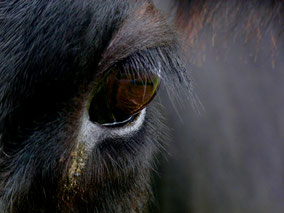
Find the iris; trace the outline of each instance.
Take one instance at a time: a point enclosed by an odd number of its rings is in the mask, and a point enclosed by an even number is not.
[[[160,79],[158,75],[131,71],[126,72],[121,68],[115,66],[103,77],[99,80],[95,88],[89,111],[90,120],[105,126],[117,126],[126,124],[136,117],[136,115],[148,105],[152,101],[156,94],[160,84]]]

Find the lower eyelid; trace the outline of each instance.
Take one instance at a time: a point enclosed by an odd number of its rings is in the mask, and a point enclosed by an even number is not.
[[[112,128],[103,127],[103,126],[93,123],[89,120],[87,113],[85,115],[82,121],[82,123],[79,134],[78,139],[79,142],[85,144],[88,150],[92,150],[95,145],[100,141],[107,138],[124,137],[130,137],[140,130],[142,127],[144,123],[146,115],[146,108],[144,108],[137,116],[133,121],[126,125],[120,127]]]
[[[145,120],[146,114],[146,108],[144,108],[138,115],[136,119],[127,125],[118,128],[108,129],[107,130],[111,136],[115,137],[116,136],[122,137],[129,136],[130,136],[141,129]]]

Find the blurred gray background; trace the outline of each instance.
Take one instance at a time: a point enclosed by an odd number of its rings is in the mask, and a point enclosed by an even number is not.
[[[283,1],[220,1],[209,1],[205,6],[199,1],[202,6],[192,6],[194,1],[180,1],[182,11],[178,10],[179,20],[174,20],[183,38],[188,68],[194,87],[194,91],[202,104],[192,108],[193,100],[185,101],[181,106],[177,106],[181,120],[167,97],[163,99],[167,121],[170,126],[172,138],[167,148],[169,154],[165,157],[160,157],[156,179],[155,192],[159,206],[154,212],[171,213],[238,213],[242,212],[271,213],[284,213],[284,80]],[[165,12],[173,21],[174,13],[173,1],[156,0],[158,7]],[[185,94],[176,94],[181,96]]]

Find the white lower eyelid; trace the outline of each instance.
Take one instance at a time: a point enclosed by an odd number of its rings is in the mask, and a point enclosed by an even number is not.
[[[130,136],[141,129],[145,120],[146,114],[146,109],[147,108],[143,109],[135,120],[131,123],[130,124],[123,127],[111,129],[108,130],[110,135],[114,137],[118,137],[117,136],[121,137]]]
[[[113,128],[104,128],[97,124],[95,124],[90,121],[87,112],[84,117],[83,115],[82,123],[78,137],[78,142],[82,144],[86,147],[87,150],[91,151],[98,142],[102,140],[107,138],[126,137],[130,137],[140,130],[142,127],[145,120],[146,114],[146,108],[144,108],[139,114],[136,119],[127,125],[121,127]]]

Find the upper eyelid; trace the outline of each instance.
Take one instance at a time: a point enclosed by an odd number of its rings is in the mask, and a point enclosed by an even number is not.
[[[111,40],[101,56],[102,56],[101,60],[98,65],[99,69],[99,72],[104,72],[115,64],[125,60],[134,56],[138,53],[147,53],[151,49],[158,49],[161,47],[165,47],[170,46],[175,44],[176,40],[176,35],[173,29],[170,24],[166,21],[165,17],[157,10],[154,7],[150,2],[140,4],[142,3],[137,4],[137,8],[130,12],[131,15],[126,18],[123,22],[119,29],[114,33]],[[139,60],[143,61],[143,57]],[[147,59],[147,55],[143,55],[146,56]]]
[[[100,70],[97,74],[98,76],[102,76],[104,75],[115,67],[117,66],[123,69],[124,70],[131,69],[129,70],[135,71],[140,74],[154,74],[160,77],[161,79],[166,69],[161,61],[155,56],[151,54],[151,52],[157,50],[157,48],[153,48],[149,50],[138,51],[112,64],[108,67],[102,70]]]

